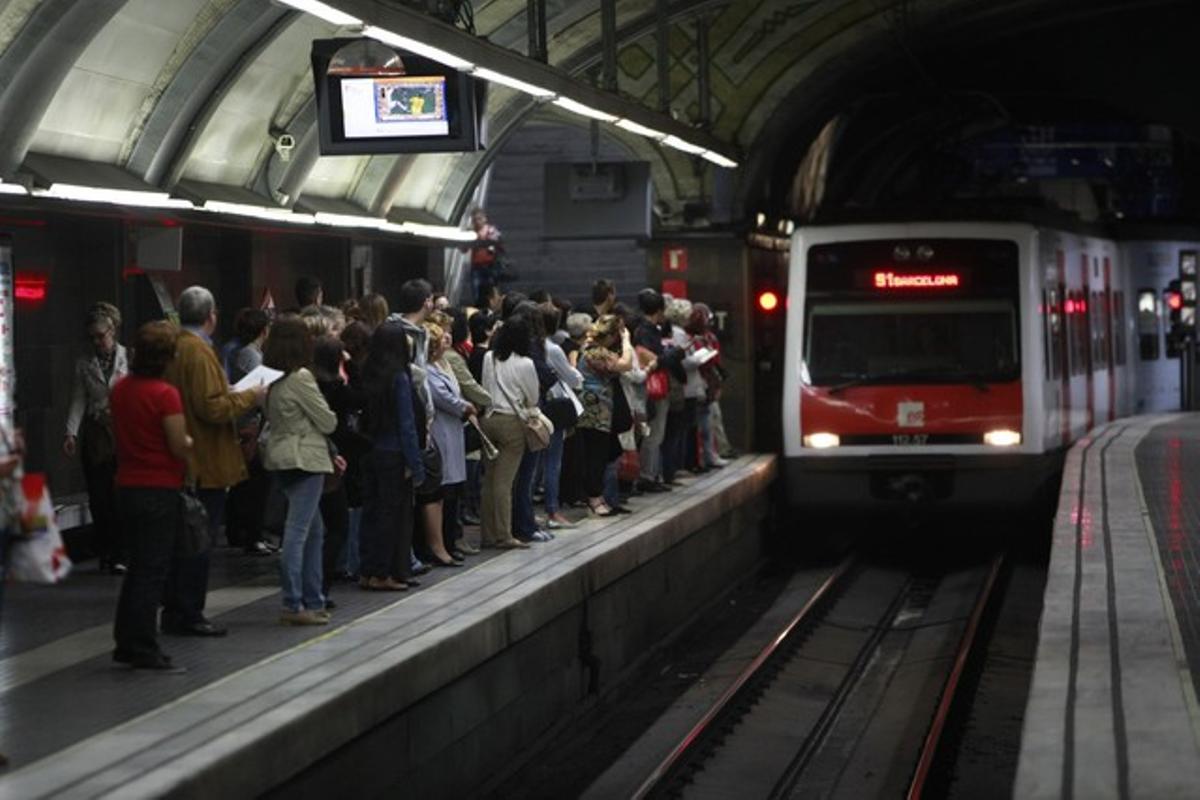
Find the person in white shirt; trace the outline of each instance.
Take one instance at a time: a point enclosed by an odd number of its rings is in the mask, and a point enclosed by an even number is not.
[[[515,538],[512,532],[512,493],[514,480],[525,450],[525,417],[538,409],[539,391],[537,374],[530,353],[531,335],[528,322],[518,314],[506,321],[496,334],[490,350],[483,360],[482,383],[494,402],[482,424],[483,431],[497,449],[497,456],[487,464],[482,487],[481,542],[484,547],[504,549],[527,548],[528,544]]]

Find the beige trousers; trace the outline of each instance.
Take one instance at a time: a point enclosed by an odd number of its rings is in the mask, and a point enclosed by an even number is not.
[[[512,489],[525,449],[524,422],[514,415],[495,413],[484,418],[480,424],[484,432],[498,450],[497,457],[486,462],[481,491],[481,541],[484,546],[512,540]]]

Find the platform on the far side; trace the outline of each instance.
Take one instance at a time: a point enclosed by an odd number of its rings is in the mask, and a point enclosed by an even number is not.
[[[387,724],[386,750],[394,761],[428,762],[438,736],[458,743],[481,731],[498,741],[487,725],[546,726],[561,707],[543,698],[530,701],[529,683],[554,683],[569,702],[578,695],[577,630],[560,622],[582,608],[595,629],[594,647],[614,665],[613,648],[632,649],[628,640],[615,642],[617,628],[646,625],[646,617],[692,601],[687,593],[714,568],[713,549],[727,548],[733,563],[735,543],[755,536],[747,504],[760,508],[776,467],[771,456],[747,456],[667,494],[634,498],[632,516],[589,520],[530,550],[487,554],[471,559],[465,569],[435,571],[420,589],[397,595],[366,592],[345,583],[335,587],[335,625],[318,629],[280,627],[277,568],[272,559],[259,560],[220,550],[207,613],[231,630],[227,639],[163,638],[164,648],[189,671],[182,676],[135,672],[111,664],[111,623],[119,579],[84,571],[59,587],[12,586],[6,602],[0,653],[0,749],[13,763],[0,778],[0,795],[16,797],[255,796],[283,786]],[[557,676],[551,663],[530,663],[563,637],[543,633],[556,625],[567,630],[563,658],[572,674]],[[442,690],[453,695],[438,714],[396,727],[406,711]],[[641,610],[626,594],[662,585],[667,603]],[[483,749],[459,764],[460,770],[492,774],[491,752]],[[365,775],[358,797],[388,794],[388,785],[373,786]],[[614,599],[611,587],[625,579],[634,587]],[[465,677],[477,670],[500,669],[475,682]],[[342,763],[320,777],[328,784]],[[503,712],[516,702],[521,714]]]
[[[1054,529],[1035,670],[1026,711],[1014,797],[1023,798],[1191,798],[1200,794],[1200,715],[1195,678],[1200,674],[1200,543],[1200,413],[1133,417],[1100,427],[1073,447],[1067,458]]]

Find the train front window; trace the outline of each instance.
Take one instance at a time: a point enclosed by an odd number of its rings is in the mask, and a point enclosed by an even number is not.
[[[933,302],[868,302],[837,304],[819,302],[809,307],[805,359],[809,377],[813,385],[826,386],[848,382],[881,384],[970,382],[980,384],[1011,381],[1019,377],[1016,316],[1012,303],[1004,300],[945,300]]]

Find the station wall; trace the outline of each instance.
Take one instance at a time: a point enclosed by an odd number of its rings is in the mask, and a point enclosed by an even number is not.
[[[430,276],[430,259],[436,257],[440,271],[441,251],[431,254],[426,247],[341,235],[216,224],[150,215],[100,215],[58,212],[0,211],[0,235],[11,236],[17,275],[45,280],[45,300],[17,302],[15,313],[18,424],[26,430],[28,470],[47,472],[56,503],[83,501],[84,484],[78,460],[65,458],[61,450],[76,358],[89,352],[82,325],[85,310],[98,299],[115,303],[125,314],[121,340],[127,341],[138,324],[133,297],[139,280],[133,237],[136,228],[148,225],[180,225],[183,229],[181,268],[177,271],[147,271],[174,299],[185,287],[199,283],[213,290],[220,312],[219,342],[230,336],[237,309],[259,303],[268,288],[280,310],[294,305],[294,283],[302,275],[316,276],[324,283],[326,303],[336,304],[351,295],[350,264],[352,247],[366,247],[377,288],[391,298],[404,279]]]

